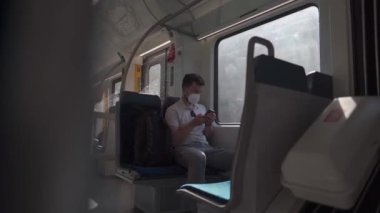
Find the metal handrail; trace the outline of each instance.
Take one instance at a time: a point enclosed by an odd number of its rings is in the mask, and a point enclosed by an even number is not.
[[[126,80],[127,74],[128,74],[131,63],[138,49],[142,43],[146,38],[155,28],[164,24],[181,14],[190,8],[204,0],[195,0],[185,6],[184,7],[173,14],[170,14],[164,17],[157,22],[148,29],[141,38],[131,53],[124,70],[122,76],[121,91],[124,91]]]

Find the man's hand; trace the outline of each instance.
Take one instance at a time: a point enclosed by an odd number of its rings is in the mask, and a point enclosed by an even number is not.
[[[205,123],[205,117],[199,114],[200,115],[195,116],[193,120],[192,119],[191,123],[194,127],[197,126],[201,125]]]
[[[205,119],[205,125],[207,126],[211,126],[213,122],[214,122],[216,118],[216,114],[213,112],[210,111],[206,113],[204,117]]]

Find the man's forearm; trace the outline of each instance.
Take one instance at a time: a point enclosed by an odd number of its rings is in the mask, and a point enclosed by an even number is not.
[[[205,126],[205,128],[203,132],[207,139],[209,140],[213,137],[214,133],[214,129],[212,125],[208,126]]]

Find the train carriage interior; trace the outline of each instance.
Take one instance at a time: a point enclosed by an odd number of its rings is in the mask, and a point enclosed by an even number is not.
[[[54,2],[45,0],[17,1],[5,0],[0,9],[1,90],[3,99],[1,111],[1,164],[2,168],[0,213],[26,212],[155,213],[249,213],[380,213],[380,3],[376,0],[96,0]],[[192,181],[191,162],[181,163],[187,141],[198,128],[208,147],[230,154],[215,159],[218,165],[232,157],[228,170],[210,166],[213,158],[205,150],[200,152],[205,158],[204,181]],[[200,104],[192,104],[186,89],[185,78],[190,75],[200,76],[202,83],[193,82],[202,89],[197,92]],[[195,120],[201,118],[203,123],[190,128],[182,139],[178,136]],[[185,116],[178,113],[180,103],[192,112]],[[193,113],[198,105],[206,109],[201,115]],[[180,124],[174,126],[171,117],[174,113]],[[207,113],[214,115],[208,126]],[[180,123],[188,118],[190,123]]]

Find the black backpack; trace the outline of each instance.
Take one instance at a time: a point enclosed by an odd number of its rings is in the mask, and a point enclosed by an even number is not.
[[[161,166],[173,164],[173,158],[171,145],[165,137],[165,127],[160,115],[156,110],[148,110],[150,111],[143,112],[142,115],[138,117],[136,121],[136,125],[134,143],[134,164],[141,166]]]

